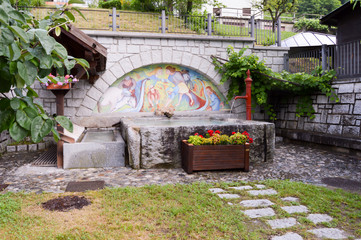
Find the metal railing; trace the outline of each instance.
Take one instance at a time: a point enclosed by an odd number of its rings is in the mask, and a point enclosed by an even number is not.
[[[326,45],[311,47],[291,47],[289,53],[285,54],[284,61],[285,64],[284,69],[292,73],[301,72],[311,73],[316,67],[321,66],[323,70],[328,70],[335,69],[339,79],[351,77],[361,77],[361,44],[359,39],[348,43],[333,45]]]
[[[278,21],[275,31],[272,30],[272,22],[269,20],[256,19],[256,14],[249,18],[229,17],[219,17],[209,14],[205,16],[183,15],[179,16],[175,15],[166,15],[165,11],[158,13],[150,13],[126,11],[117,11],[114,7],[112,10],[100,9],[79,9],[87,19],[86,21],[75,12],[76,20],[74,25],[81,29],[108,30],[116,31],[139,32],[172,33],[227,36],[240,37],[255,37],[257,45],[271,45],[276,43],[280,46],[281,37],[280,32],[280,21]],[[50,13],[58,10],[50,7],[27,7],[26,9],[33,14],[36,19],[41,19]]]

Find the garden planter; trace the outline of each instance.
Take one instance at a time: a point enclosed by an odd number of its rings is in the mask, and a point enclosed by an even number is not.
[[[47,87],[48,90],[58,90],[71,89],[71,83],[63,84],[65,85],[60,85],[52,83],[50,83]]]
[[[189,144],[186,140],[182,140],[182,148],[181,152],[182,156],[182,166],[184,170],[188,173],[192,173],[193,171],[208,170],[236,169],[242,169],[247,172],[249,171],[249,144],[247,143],[244,145],[206,145],[196,146]]]

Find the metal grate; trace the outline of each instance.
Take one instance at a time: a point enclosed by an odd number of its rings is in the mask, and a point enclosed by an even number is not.
[[[52,167],[57,166],[57,146],[55,145],[53,145],[36,160],[30,165],[34,166],[47,167]]]

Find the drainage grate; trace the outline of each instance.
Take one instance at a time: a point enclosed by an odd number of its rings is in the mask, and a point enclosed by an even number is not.
[[[32,163],[32,166],[49,167],[57,166],[57,146],[55,145],[53,146],[52,146],[45,152],[36,160]]]
[[[9,185],[7,184],[0,184],[0,192],[6,189]]]
[[[103,189],[105,184],[105,182],[103,181],[82,181],[80,182],[69,182],[66,188],[65,192],[83,192],[89,190],[96,190]]]
[[[342,178],[336,177],[330,177],[328,178],[323,178],[322,181],[323,183],[333,187],[341,188],[343,189],[352,191],[361,192],[361,182],[356,181]]]

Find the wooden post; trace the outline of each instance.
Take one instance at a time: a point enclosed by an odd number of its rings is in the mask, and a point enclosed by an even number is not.
[[[64,97],[69,90],[52,90],[53,93],[56,97],[56,107],[57,115],[59,116],[64,115]],[[64,141],[60,139],[57,143],[57,167],[59,168],[63,168],[63,147]],[[57,127],[58,132],[62,132],[65,130],[59,124]]]

